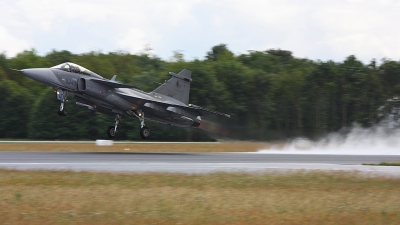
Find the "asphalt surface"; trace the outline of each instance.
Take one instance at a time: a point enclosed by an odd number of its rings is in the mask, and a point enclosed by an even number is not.
[[[374,175],[387,175],[400,177],[400,167],[388,166],[366,166],[361,164],[367,163],[370,164],[377,164],[383,162],[400,162],[400,155],[357,155],[287,154],[232,153],[118,153],[113,153],[95,152],[85,153],[63,152],[0,152],[0,168],[24,170],[34,169],[43,170],[62,170],[85,171],[126,172],[134,172],[138,173],[147,172],[195,173],[226,172],[266,172],[307,170],[350,171],[358,171],[362,173]]]

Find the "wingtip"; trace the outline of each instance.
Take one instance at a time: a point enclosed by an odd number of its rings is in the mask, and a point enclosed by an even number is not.
[[[12,68],[10,68],[8,69],[20,72],[20,70]]]

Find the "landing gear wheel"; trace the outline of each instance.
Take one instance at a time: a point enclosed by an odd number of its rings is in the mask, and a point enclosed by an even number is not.
[[[145,126],[141,128],[140,133],[140,134],[143,139],[147,139],[149,137],[150,133],[150,129],[147,127]]]
[[[114,126],[110,126],[109,128],[108,126],[107,133],[108,137],[112,139],[113,138],[114,138],[116,134],[115,129],[115,127]]]
[[[58,114],[60,116],[66,116],[68,113],[66,109],[65,109],[61,111],[59,109]]]

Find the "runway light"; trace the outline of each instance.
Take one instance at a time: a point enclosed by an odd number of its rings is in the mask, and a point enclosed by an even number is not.
[[[113,140],[96,140],[96,145],[99,146],[112,146],[114,144]]]

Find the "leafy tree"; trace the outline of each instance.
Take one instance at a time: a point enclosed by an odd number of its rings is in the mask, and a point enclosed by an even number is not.
[[[32,49],[32,50],[23,52],[18,54],[17,57],[10,59],[7,64],[12,68],[18,69],[37,68],[47,68],[53,66],[47,60],[47,59],[38,55],[37,54],[36,50]],[[36,95],[41,93],[43,89],[43,85],[27,77],[20,73],[15,71],[11,71],[8,75],[8,78],[16,82],[20,85],[31,91]]]
[[[276,49],[270,49],[265,52],[271,55],[279,57],[282,64],[288,64],[293,59],[292,52],[286,50]]]
[[[20,86],[12,81],[7,80],[0,82],[0,138],[27,138],[27,125],[29,121],[29,117],[31,113],[32,97],[28,90]]]
[[[211,51],[208,52],[206,57],[208,60],[215,61],[220,60],[224,58],[231,59],[234,57],[234,54],[230,51],[228,49],[226,45],[227,44],[219,44],[221,45],[214,46]]]
[[[5,80],[7,80],[7,75],[5,71],[1,68],[0,69],[0,81]]]
[[[86,108],[75,105],[72,101],[67,102],[66,107],[68,111],[68,116],[64,117],[60,117],[57,113],[60,103],[56,98],[56,95],[52,88],[46,88],[46,90],[37,100],[31,111],[31,117],[29,127],[29,138],[40,139],[94,139],[100,134],[95,112],[86,109]]]
[[[65,50],[59,51],[52,50],[50,53],[46,54],[45,58],[46,58],[49,63],[53,66],[58,65],[65,62],[73,62],[75,57],[71,52]]]
[[[67,139],[85,139],[106,138],[106,128],[114,124],[114,118],[87,110],[74,104],[74,100],[70,98],[66,106],[70,114],[66,117],[60,117],[56,114],[59,104],[52,89],[30,79],[20,73],[7,68],[23,69],[28,68],[49,67],[68,61],[81,65],[106,78],[111,78],[114,74],[118,75],[117,81],[135,86],[147,92],[152,91],[169,78],[168,71],[177,73],[185,68],[192,71],[190,103],[230,114],[233,118],[224,120],[219,117],[203,117],[204,125],[203,129],[213,131],[208,133],[201,129],[178,128],[152,122],[146,122],[152,131],[151,140],[179,141],[202,140],[213,140],[215,135],[225,135],[229,138],[266,140],[291,138],[300,135],[316,137],[325,133],[338,130],[355,122],[368,127],[377,121],[376,110],[388,98],[400,95],[400,62],[384,58],[379,66],[374,59],[366,66],[354,56],[349,56],[342,62],[325,62],[296,58],[289,50],[273,49],[262,51],[252,51],[236,56],[229,50],[225,43],[211,47],[204,60],[185,61],[183,53],[175,50],[171,61],[163,61],[148,50],[136,55],[123,52],[104,53],[100,52],[93,52],[77,55],[65,50],[59,51],[54,50],[44,56],[39,56],[34,49],[25,51],[10,59],[0,53],[0,138]],[[141,140],[139,133],[139,121],[134,118],[122,118],[118,140]]]
[[[314,134],[323,133],[336,130],[340,128],[340,121],[338,116],[340,116],[338,109],[340,107],[338,99],[339,95],[338,89],[340,84],[339,79],[340,79],[339,74],[338,67],[332,60],[327,62],[319,62],[313,71],[306,76],[305,93],[306,100],[308,103],[305,107],[307,116],[305,119],[306,129]]]
[[[380,72],[380,79],[384,87],[385,93],[388,97],[399,96],[400,94],[400,62],[393,61],[388,59],[383,59],[381,64],[379,68]]]

